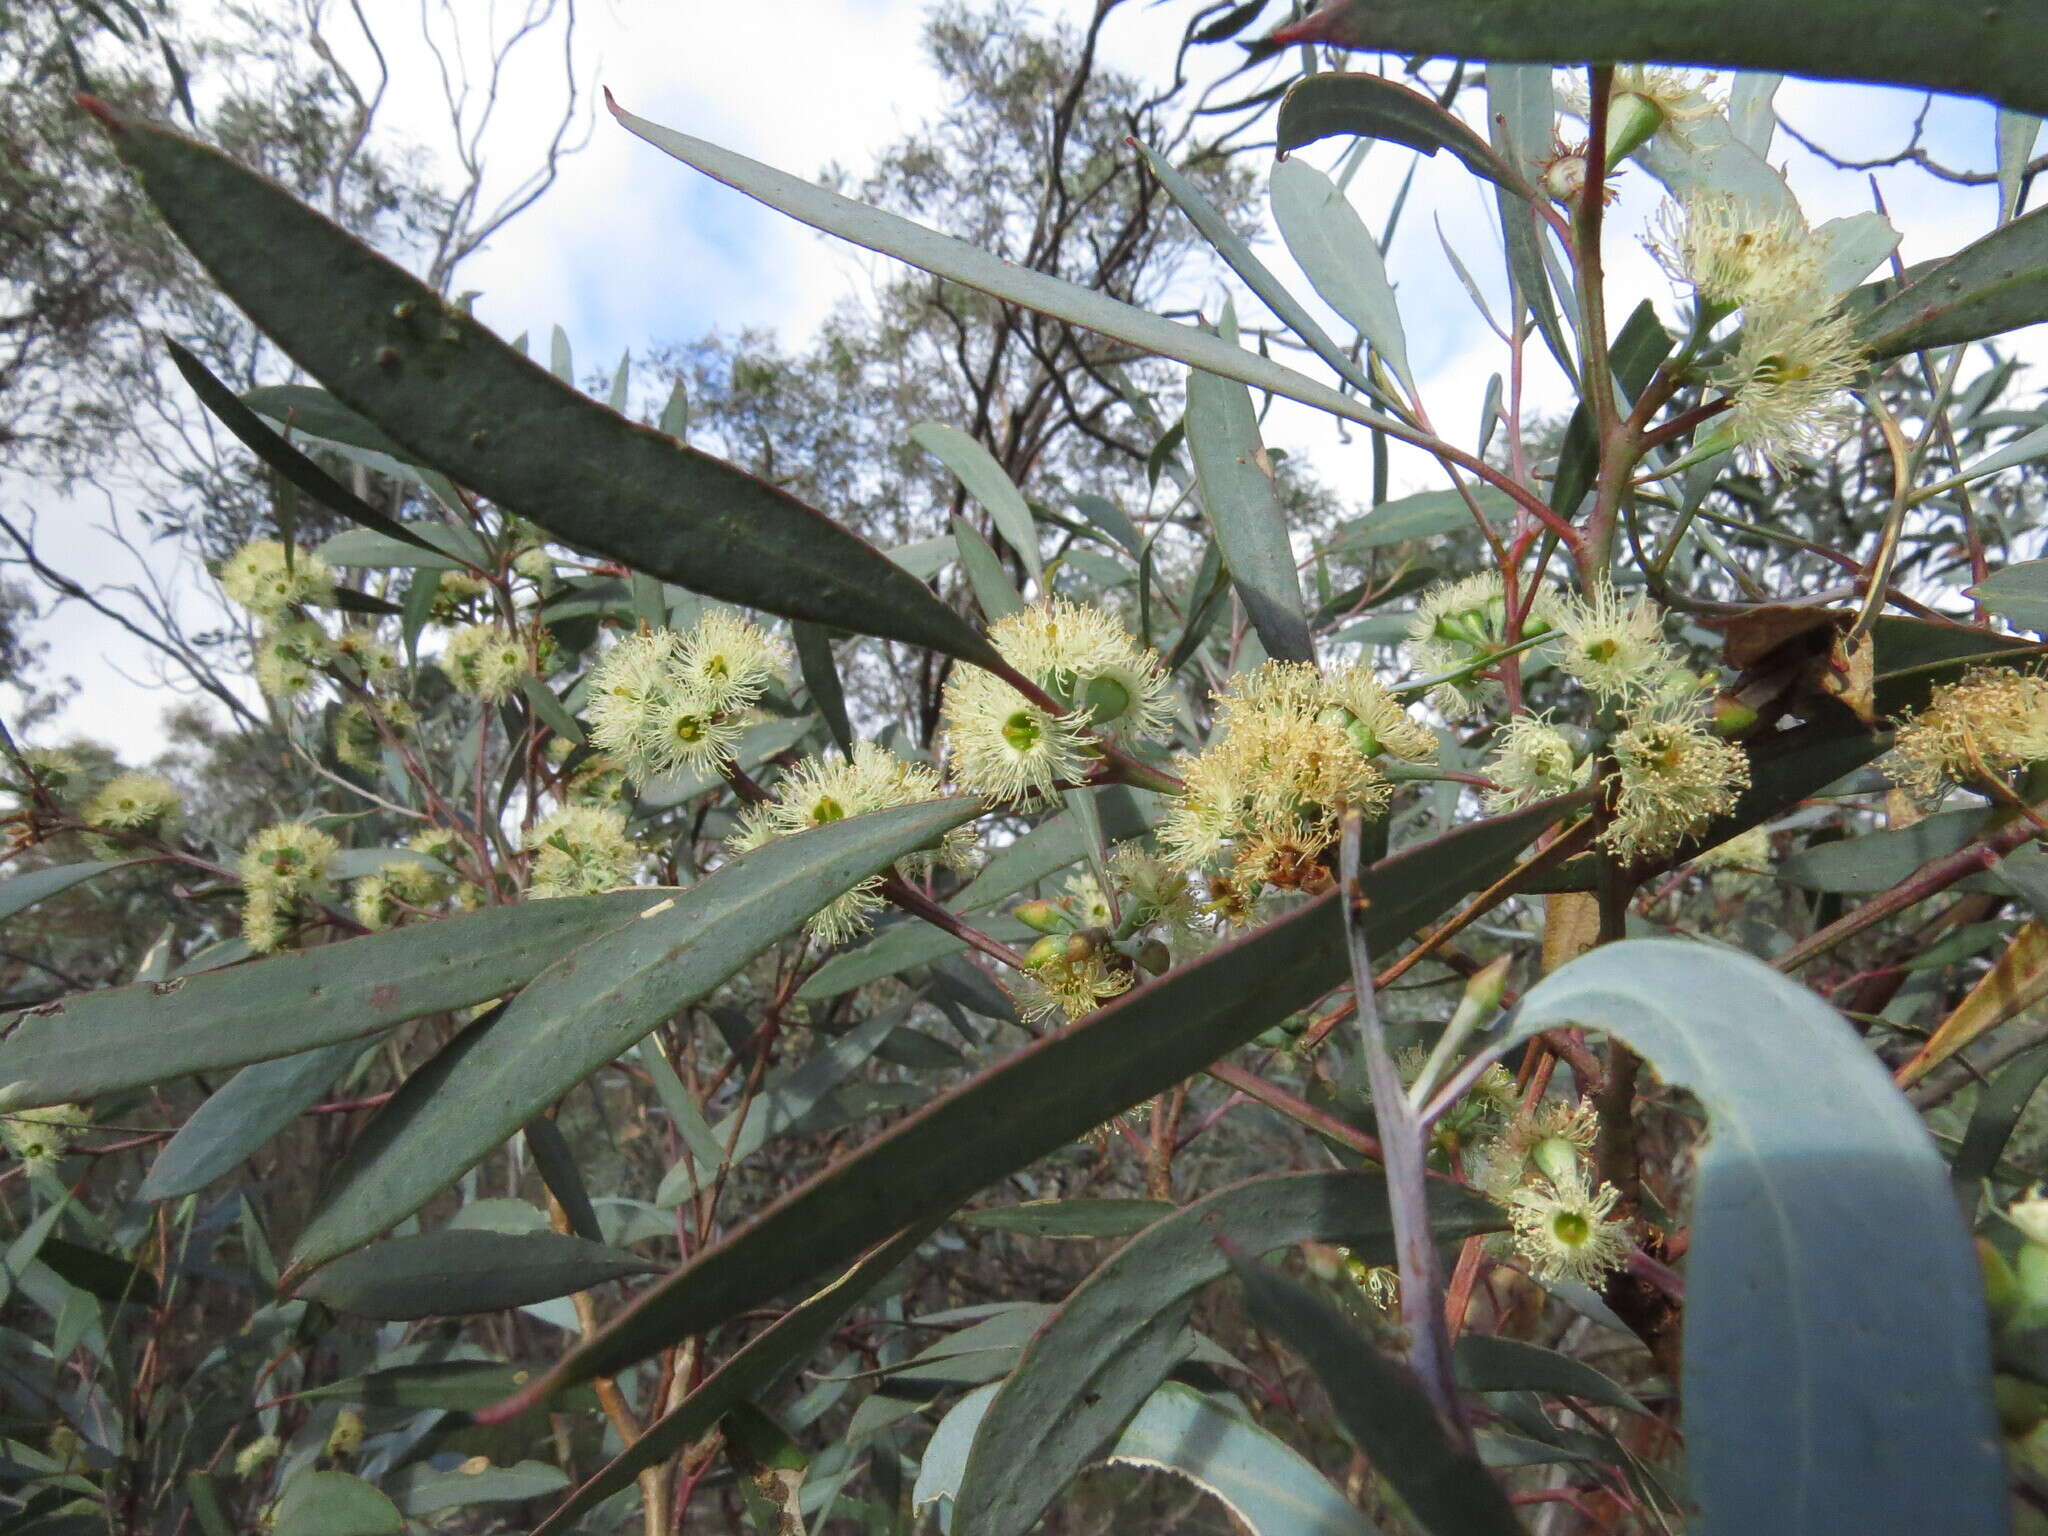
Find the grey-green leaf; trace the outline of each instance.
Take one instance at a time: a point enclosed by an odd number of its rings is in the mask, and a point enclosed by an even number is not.
[[[1315,73],[1296,83],[1282,99],[1275,126],[1277,147],[1283,154],[1332,134],[1360,135],[1400,143],[1430,156],[1447,148],[1475,174],[1526,196],[1514,173],[1472,129],[1424,93],[1373,73],[1330,72]]]
[[[1324,174],[1298,158],[1276,163],[1270,175],[1270,208],[1286,246],[1320,297],[1374,347],[1403,382],[1414,388],[1400,315],[1378,246],[1351,202]]]
[[[306,1468],[295,1474],[285,1487],[275,1511],[274,1536],[400,1536],[407,1522],[393,1502],[367,1482],[345,1473]]]
[[[316,1102],[364,1048],[360,1041],[351,1040],[296,1055],[246,1066],[201,1105],[157,1155],[141,1188],[142,1199],[160,1201],[197,1191],[234,1168]]]
[[[408,1214],[490,1152],[549,1103],[620,1054],[673,1013],[704,995],[837,896],[981,812],[979,801],[947,799],[853,817],[765,845],[619,929],[552,964],[498,1017],[473,1025],[409,1080],[357,1139],[333,1174],[327,1197],[294,1248],[292,1273],[302,1274],[366,1242]]]
[[[440,1472],[427,1463],[413,1463],[384,1479],[385,1492],[394,1496],[405,1515],[419,1517],[445,1509],[476,1504],[530,1500],[567,1488],[570,1478],[558,1468],[539,1461],[525,1460],[510,1466],[482,1466],[473,1471],[463,1467]]]
[[[1988,1536],[2007,1530],[2006,1495],[1991,1389],[1980,1274],[1942,1162],[1919,1119],[1853,1029],[1814,995],[1749,956],[1694,941],[1647,939],[1609,944],[1569,963],[1533,988],[1514,1017],[1510,1042],[1565,1024],[1610,1032],[1644,1055],[1668,1087],[1692,1092],[1707,1112],[1712,1132],[1698,1155],[1687,1278],[1684,1393],[1690,1478],[1704,1536],[1796,1528],[1813,1536],[1861,1536],[1876,1529]]]
[[[911,428],[911,439],[939,459],[989,512],[998,531],[1022,559],[1033,579],[1043,585],[1043,575],[1035,524],[1024,497],[984,446],[959,428],[929,420]]]
[[[2038,209],[2004,225],[1934,265],[1862,319],[1862,331],[1872,355],[1878,358],[1986,338],[2048,318],[2048,209]]]
[[[1072,1199],[1035,1201],[965,1212],[957,1219],[964,1225],[1043,1238],[1098,1239],[1132,1236],[1175,1210],[1170,1202],[1138,1199]]]
[[[1188,379],[1187,435],[1210,525],[1244,606],[1269,656],[1280,660],[1310,661],[1314,653],[1286,522],[1270,460],[1261,439],[1249,389],[1239,381],[1197,370]]]
[[[561,955],[629,921],[666,896],[661,890],[639,890],[505,906],[179,978],[74,995],[46,1011],[23,1015],[0,1047],[0,1108],[12,1110],[79,1100],[190,1074],[265,1061],[371,1035],[408,1019],[478,1004],[522,984]]]
[[[2017,627],[2048,635],[2048,560],[2031,560],[1999,568],[1969,590],[1987,610],[2010,619]]]
[[[84,862],[38,869],[0,881],[0,921],[31,906],[133,861],[113,860]]]
[[[298,1293],[344,1312],[379,1319],[406,1320],[497,1311],[562,1296],[630,1275],[649,1273],[660,1267],[638,1256],[580,1238],[548,1231],[509,1233],[477,1229],[453,1228],[377,1244],[337,1260],[305,1282]]]

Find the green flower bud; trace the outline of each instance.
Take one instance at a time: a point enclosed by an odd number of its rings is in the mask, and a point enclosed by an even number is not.
[[[1617,164],[1652,137],[1667,121],[1666,114],[1657,103],[1642,95],[1627,92],[1615,94],[1610,101],[1607,129],[1607,160],[1610,167]]]
[[[1018,920],[1039,933],[1049,935],[1067,932],[1072,928],[1072,920],[1065,911],[1052,901],[1040,899],[1023,902],[1013,909],[1012,915]]]
[[[1036,941],[1026,953],[1023,959],[1026,968],[1035,970],[1044,968],[1064,958],[1067,944],[1059,938],[1049,935]]]

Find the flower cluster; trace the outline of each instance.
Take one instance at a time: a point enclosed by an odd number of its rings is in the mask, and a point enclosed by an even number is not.
[[[1627,861],[1661,855],[1735,807],[1738,795],[1750,783],[1749,759],[1741,749],[1717,736],[1709,726],[1707,714],[1696,698],[1655,704],[1638,713],[1610,744],[1619,777],[1610,820],[1600,842],[1619,859]]]
[[[81,820],[118,833],[161,835],[177,822],[182,812],[182,796],[168,781],[153,775],[131,772],[118,775],[91,797],[80,810]],[[119,841],[94,835],[87,840],[92,851],[102,858],[118,857],[123,850]]]
[[[1508,1209],[1514,1247],[1540,1281],[1566,1279],[1596,1286],[1625,1260],[1632,1246],[1626,1222],[1612,1216],[1619,1197],[1612,1185],[1595,1183],[1589,1165],[1598,1130],[1598,1117],[1589,1099],[1545,1100],[1511,1122],[1497,1140],[1477,1152],[1468,1167],[1474,1184]]]
[[[1703,328],[1740,309],[1743,326],[1707,379],[1733,402],[1723,428],[1729,440],[1779,468],[1825,449],[1840,437],[1848,421],[1841,398],[1867,360],[1851,317],[1841,311],[1824,274],[1823,248],[1792,203],[1773,206],[1716,193],[1702,193],[1663,209],[1650,246],[1667,272],[1697,293]]]
[[[77,1132],[90,1122],[90,1111],[85,1105],[61,1104],[0,1116],[0,1141],[31,1173],[52,1169],[71,1146]]]
[[[990,627],[990,639],[1001,656],[1060,706],[1053,710],[1029,700],[998,675],[975,667],[958,668],[946,686],[943,713],[951,774],[962,787],[997,800],[1028,803],[1049,797],[1059,783],[1080,778],[1099,756],[1097,736],[1127,747],[1152,741],[1163,733],[1172,717],[1170,686],[1156,655],[1138,643],[1112,614],[1053,597],[1006,616]]]
[[[1435,756],[1435,738],[1408,715],[1391,693],[1360,665],[1323,675],[1306,663],[1269,662],[1230,679],[1216,700],[1216,731],[1208,746],[1183,765],[1184,792],[1168,810],[1158,830],[1169,857],[1179,867],[1196,870],[1229,856],[1232,890],[1247,900],[1263,887],[1318,889],[1328,881],[1318,857],[1333,842],[1344,809],[1382,814],[1393,787],[1378,762],[1386,756],[1419,763]]]
[[[521,637],[497,622],[479,622],[455,631],[449,638],[441,657],[441,666],[454,689],[489,703],[507,698],[519,689],[523,679],[533,672],[532,661]]]
[[[1430,700],[1448,716],[1467,714],[1499,694],[1499,683],[1485,674],[1508,644],[1509,610],[1503,582],[1498,572],[1484,572],[1436,585],[1423,594],[1409,621],[1407,638],[1411,665],[1426,677],[1442,678]],[[1522,629],[1523,638],[1539,637],[1555,627],[1556,593],[1543,586],[1531,597]]]
[[[1936,802],[1950,785],[1984,784],[1985,775],[2002,775],[2048,758],[2048,677],[2002,668],[1974,668],[1956,682],[1935,688],[1925,709],[1899,722],[1889,763],[1894,779],[1923,801]]]
[[[290,549],[275,539],[261,538],[248,542],[223,564],[219,577],[224,595],[259,619],[276,620],[299,608],[331,605],[334,595],[332,572],[324,560],[304,549]]]
[[[709,769],[730,758],[750,712],[788,665],[783,649],[760,628],[737,614],[714,610],[687,631],[651,630],[626,637],[604,654],[591,677],[588,709],[593,743],[615,761],[627,777],[641,782],[666,775]]]
[[[1123,843],[1109,857],[1107,889],[1093,871],[1070,876],[1059,899],[1028,901],[1012,914],[1044,936],[1025,954],[1025,969],[1011,989],[1022,1014],[1029,1019],[1057,1014],[1075,1020],[1132,986],[1140,972],[1156,974],[1206,948],[1214,935],[1186,871],[1135,843]]]
[[[849,817],[936,799],[942,793],[938,774],[926,765],[902,760],[872,742],[857,742],[850,761],[808,757],[783,774],[769,800],[748,808],[727,845],[741,855],[772,841]],[[807,924],[811,934],[826,944],[839,944],[866,931],[883,904],[884,875],[877,874],[850,889],[813,915]],[[936,846],[907,855],[895,866],[905,875],[921,879],[943,864],[964,869],[972,857],[972,833],[958,827],[944,835]]]
[[[246,892],[241,924],[245,942],[257,953],[267,953],[279,948],[307,905],[323,888],[339,846],[333,836],[305,822],[285,822],[263,829],[249,841],[236,866]]]
[[[453,900],[461,909],[472,909],[481,904],[483,892],[458,874],[463,852],[459,836],[450,829],[432,828],[411,837],[407,844],[408,852],[419,857],[385,860],[374,873],[357,880],[351,893],[351,913],[364,927],[375,930],[391,927],[411,913],[431,911]]]
[[[563,806],[535,824],[526,834],[525,845],[533,854],[528,895],[535,899],[594,894],[630,884],[643,854],[640,848],[627,834],[624,815],[618,811],[586,806]]]

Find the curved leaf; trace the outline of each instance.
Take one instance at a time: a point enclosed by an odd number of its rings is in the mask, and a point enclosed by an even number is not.
[[[136,861],[111,860],[83,862],[34,870],[0,881],[0,921],[86,881]]]
[[[1294,1281],[1239,1256],[1233,1261],[1253,1322],[1301,1355],[1329,1395],[1333,1409],[1353,1441],[1397,1493],[1420,1527],[1436,1536],[1524,1536],[1502,1489],[1473,1452],[1452,1441],[1422,1385],[1406,1365],[1387,1356],[1324,1300]]]
[[[570,1480],[560,1468],[529,1459],[510,1466],[462,1466],[439,1472],[427,1463],[414,1463],[383,1479],[386,1492],[395,1496],[404,1514],[421,1516],[445,1509],[481,1503],[525,1501],[566,1488]]]
[[[1330,71],[1312,75],[1292,86],[1282,99],[1274,128],[1278,150],[1283,154],[1336,133],[1397,142],[1431,156],[1447,148],[1475,174],[1523,196],[1529,195],[1484,139],[1427,94],[1377,75]]]
[[[533,1387],[493,1412],[502,1418],[564,1386],[617,1371],[680,1338],[700,1333],[852,1256],[906,1223],[939,1218],[1002,1175],[1073,1142],[1113,1115],[1168,1088],[1340,983],[1347,971],[1344,939],[1332,893],[1004,1059],[801,1186],[653,1289]],[[1462,894],[1495,879],[1560,811],[1548,803],[1457,830],[1404,851],[1369,870],[1367,928],[1374,946],[1388,950]]]
[[[474,1024],[410,1079],[359,1136],[334,1172],[325,1202],[298,1240],[286,1281],[361,1245],[413,1211],[509,1137],[553,1100],[629,1048],[665,1018],[700,998],[840,894],[982,811],[978,800],[946,799],[852,817],[770,843],[550,966],[498,1016]]]
[[[1459,1385],[1474,1392],[1537,1391],[1574,1398],[1647,1416],[1650,1410],[1628,1391],[1587,1362],[1524,1341],[1467,1332],[1453,1344],[1453,1361]]]
[[[1438,0],[1336,0],[1302,22],[1280,29],[1265,40],[1264,50],[1308,42],[1401,54],[1578,65],[1587,57],[1775,71],[1828,79],[1870,80],[1984,96],[2024,111],[2048,113],[2048,88],[2034,63],[2048,48],[2048,14],[2035,4],[1959,8],[1941,0],[1891,0],[1879,7],[1852,0],[1806,0],[1796,7],[1733,8],[1718,0],[1517,0],[1478,7],[1445,5]]]
[[[405,1517],[391,1500],[365,1481],[338,1471],[320,1471],[307,1466],[291,1478],[278,1501],[273,1528],[276,1536],[398,1536],[405,1530]]]
[[[1379,247],[1351,202],[1326,175],[1303,161],[1291,159],[1276,163],[1270,175],[1270,209],[1287,248],[1322,299],[1380,352],[1396,375],[1413,388],[1403,325]]]
[[[1310,662],[1314,655],[1287,526],[1270,459],[1262,443],[1249,389],[1237,380],[1198,370],[1189,375],[1187,387],[1187,440],[1201,486],[1202,501],[1218,547],[1245,608],[1269,657]]]
[[[1230,1271],[1218,1237],[1255,1256],[1305,1241],[1346,1242],[1369,1259],[1394,1251],[1384,1176],[1378,1172],[1323,1171],[1255,1177],[1197,1201],[1148,1227],[1074,1290],[1029,1348],[982,1420],[956,1510],[961,1528],[985,1536],[1013,1536],[1029,1529],[1068,1481],[1090,1461],[1166,1377],[1183,1353],[1181,1334],[1198,1291]],[[1446,1239],[1499,1229],[1506,1223],[1498,1207],[1478,1196],[1441,1184],[1431,1190],[1434,1224]]]
[[[1171,1202],[1141,1199],[1082,1199],[1032,1201],[1020,1204],[992,1207],[963,1213],[956,1219],[963,1225],[1042,1238],[1096,1239],[1129,1237],[1174,1212]]]
[[[1907,1529],[1985,1536],[2006,1530],[2006,1503],[1978,1267],[1940,1159],[1918,1119],[1854,1031],[1811,993],[1752,958],[1703,943],[1650,938],[1609,944],[1567,964],[1530,990],[1511,1024],[1509,1044],[1565,1024],[1610,1032],[1644,1055],[1667,1084],[1695,1094],[1713,1127],[1698,1156],[1687,1279],[1684,1392],[1689,1470],[1705,1536],[1794,1528],[1813,1536]]]
[[[551,1230],[517,1234],[476,1229],[453,1228],[377,1244],[336,1260],[301,1286],[300,1294],[343,1312],[379,1319],[405,1320],[496,1311],[558,1297],[626,1276],[651,1272],[660,1267],[636,1255]]]
[[[929,421],[914,426],[910,432],[911,440],[940,460],[989,512],[998,531],[1022,559],[1028,572],[1042,587],[1044,578],[1035,525],[1023,496],[988,450],[965,431],[947,424]]]
[[[244,1068],[207,1099],[158,1153],[140,1191],[143,1200],[168,1200],[200,1189],[231,1170],[315,1103],[364,1048],[359,1040],[348,1041]]]
[[[752,1339],[577,1491],[533,1531],[532,1536],[549,1536],[565,1530],[584,1513],[631,1484],[640,1471],[663,1462],[710,1431],[731,1408],[763,1393],[787,1368],[811,1357],[825,1342],[841,1317],[919,1247],[936,1222],[896,1235]]]
[[[861,538],[764,481],[599,405],[507,346],[473,318],[276,186],[222,154],[157,125],[95,104],[113,144],[176,234],[264,333],[343,402],[424,461],[567,541],[696,591],[771,612],[920,644],[978,663],[995,660],[992,647],[934,594]]]
[[[519,903],[178,978],[75,995],[21,1017],[0,1050],[0,1109],[11,1110],[75,1101],[194,1073],[274,1059],[370,1035],[415,1017],[475,1005],[524,983],[556,958],[627,922],[671,893],[642,888],[599,896]]]

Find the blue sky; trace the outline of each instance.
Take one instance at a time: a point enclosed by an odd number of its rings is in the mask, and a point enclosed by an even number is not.
[[[558,322],[572,336],[580,369],[614,365],[623,349],[759,324],[799,343],[838,299],[860,293],[876,258],[851,253],[681,166],[601,119],[589,148],[565,164],[561,184],[467,267],[458,286],[483,290],[477,311],[502,333],[544,336]],[[938,85],[919,52],[920,0],[803,0],[799,27],[792,5],[718,6],[617,0],[588,19],[594,74],[632,111],[805,175],[834,160],[856,167],[937,106]],[[1491,296],[1500,294],[1491,194],[1442,155],[1421,168],[1388,260],[1428,408],[1446,435],[1469,440],[1497,350],[1441,254],[1436,223]],[[75,611],[44,627],[59,666],[84,680],[85,694],[51,733],[97,735],[137,758],[153,750],[164,694],[138,647],[92,616]],[[1888,155],[1904,145],[1918,93],[1788,81],[1777,97],[1780,116],[1850,156]],[[1991,227],[1996,191],[1951,187],[1904,167],[1877,173],[1910,261],[1945,253]],[[1108,61],[1146,75],[1169,68],[1185,7],[1130,7],[1113,17],[1104,40]],[[1781,134],[1771,148],[1814,222],[1870,207],[1866,179],[1826,169]],[[1340,491],[1364,486],[1363,447],[1341,448],[1328,424],[1304,411],[1278,410],[1270,420],[1274,443],[1307,456]],[[1948,164],[1986,168],[1993,162],[1993,112],[1981,104],[1942,100],[1930,115],[1925,147]],[[516,167],[547,120],[555,81],[540,68],[513,82],[512,106],[493,145],[494,164]],[[1351,196],[1378,230],[1412,154],[1381,144],[1353,180]],[[90,528],[99,510],[49,507],[62,555],[73,568],[105,568],[107,543]],[[1617,317],[1639,298],[1669,291],[1633,239],[1612,242]],[[1646,172],[1629,172],[1614,216],[1622,228],[1638,227],[1662,196]],[[203,584],[190,570],[170,573],[196,616],[207,612]],[[1192,274],[1189,289],[1213,311],[1225,288],[1212,274]],[[1267,257],[1299,294],[1311,292],[1274,240]],[[1430,484],[1426,462],[1398,461],[1396,476],[1411,489]],[[370,9],[400,28],[414,12],[399,0],[375,0]],[[430,102],[430,81],[400,77],[394,99]],[[1087,0],[1040,0],[1040,15],[1084,16]],[[423,107],[412,131],[431,140],[432,115]],[[1307,153],[1326,168],[1336,156],[1327,144]],[[1237,294],[1241,314],[1257,313],[1256,301]]]

